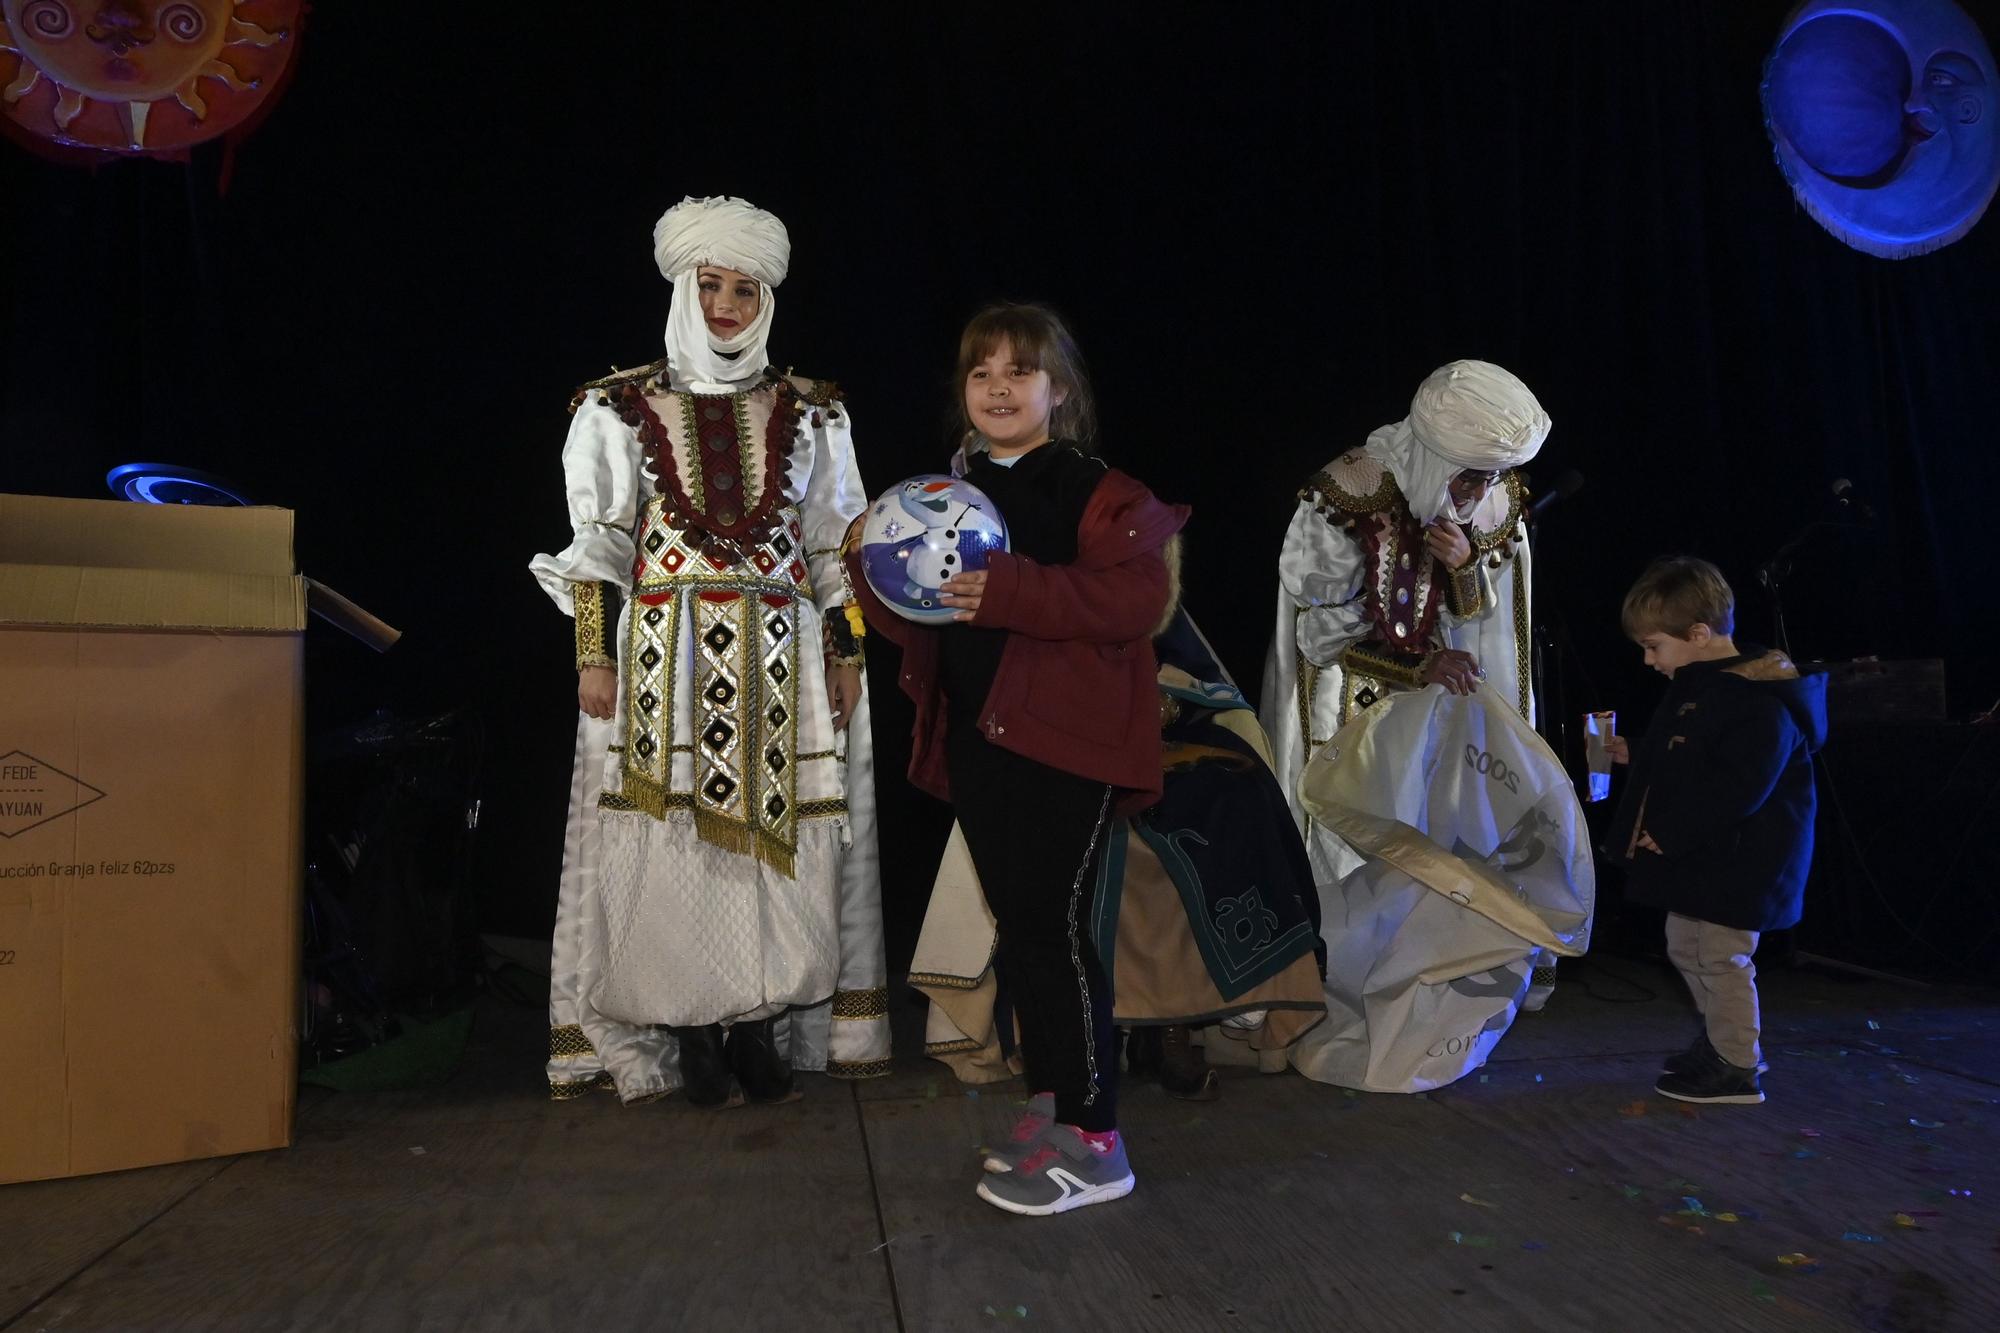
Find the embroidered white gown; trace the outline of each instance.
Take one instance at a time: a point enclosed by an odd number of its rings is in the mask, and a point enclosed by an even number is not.
[[[836,552],[849,520],[866,506],[844,402],[814,383],[772,377],[742,394],[701,396],[672,392],[657,376],[638,371],[581,393],[563,456],[574,539],[562,553],[535,557],[532,572],[561,608],[577,615],[579,585],[608,584],[623,602],[615,634],[605,636],[620,679],[614,719],[580,718],[552,963],[550,1089],[561,1098],[609,1082],[627,1102],[663,1094],[678,1083],[674,1044],[662,1027],[752,1020],[782,1013],[791,1063],[854,1078],[887,1073],[889,1041],[867,697],[844,732],[834,732],[825,693],[821,615],[845,601]]]

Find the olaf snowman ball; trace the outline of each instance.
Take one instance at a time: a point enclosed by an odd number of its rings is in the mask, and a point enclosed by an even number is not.
[[[986,569],[990,553],[1008,550],[1007,525],[988,495],[966,480],[948,475],[920,475],[885,492],[870,507],[861,533],[861,561],[866,580],[881,601],[897,614],[918,624],[950,623],[956,610],[941,603],[942,585],[956,574]]]

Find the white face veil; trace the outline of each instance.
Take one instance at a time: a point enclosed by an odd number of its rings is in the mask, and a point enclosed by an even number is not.
[[[1537,454],[1553,423],[1524,382],[1496,364],[1467,359],[1448,364],[1426,378],[1413,398],[1407,419],[1372,433],[1365,450],[1388,466],[1415,519],[1421,524],[1450,511],[1449,484],[1461,470],[1498,471],[1523,465]]]
[[[725,393],[741,390],[761,376],[769,364],[767,342],[775,308],[775,290],[788,272],[790,247],[787,231],[777,217],[738,198],[687,198],[661,216],[654,230],[654,250],[659,269],[674,285],[665,337],[670,381],[676,388]],[[754,278],[761,288],[758,315],[729,340],[714,337],[701,311],[698,272],[704,266],[727,268]]]

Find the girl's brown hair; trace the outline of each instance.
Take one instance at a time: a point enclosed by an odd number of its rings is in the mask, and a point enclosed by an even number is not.
[[[956,414],[964,431],[976,430],[964,409],[964,387],[970,373],[1004,343],[1011,349],[1014,363],[1024,368],[1045,370],[1062,401],[1052,409],[1049,426],[1051,438],[1074,442],[1087,452],[1093,449],[1097,423],[1094,401],[1081,353],[1065,321],[1054,309],[1040,303],[1006,303],[991,304],[973,317],[961,334],[955,379]]]

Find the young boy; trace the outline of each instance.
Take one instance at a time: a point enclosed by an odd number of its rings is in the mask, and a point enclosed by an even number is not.
[[[1812,852],[1816,798],[1812,758],[1827,736],[1824,675],[1802,675],[1782,653],[1737,645],[1732,639],[1734,597],[1719,570],[1700,558],[1680,557],[1655,561],[1628,592],[1622,608],[1623,631],[1643,649],[1645,662],[1672,681],[1648,731],[1633,750],[1622,738],[1611,743],[1613,761],[1632,765],[1608,846],[1627,871],[1630,900],[1666,909],[1667,950],[1702,1015],[1706,1031],[1687,1052],[1668,1058],[1655,1091],[1683,1102],[1761,1104],[1758,1000],[1752,958],[1761,934],[1797,923]]]

